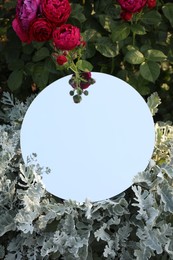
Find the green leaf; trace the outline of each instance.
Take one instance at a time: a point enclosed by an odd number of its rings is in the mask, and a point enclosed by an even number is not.
[[[172,187],[166,180],[161,184],[163,185],[158,186],[157,193],[160,195],[162,203],[164,204],[164,210],[165,212],[169,212],[173,213],[173,194]]]
[[[145,59],[144,55],[139,51],[137,50],[130,50],[132,51],[128,51],[124,58],[125,60],[131,64],[141,64]]]
[[[124,50],[125,48],[125,54],[127,51],[138,50],[133,46],[135,45],[129,45],[125,46]]]
[[[33,41],[32,44],[33,47],[38,50],[39,49],[43,47],[45,43],[43,42],[39,42]]]
[[[10,231],[15,230],[16,226],[14,219],[15,215],[15,211],[11,210],[10,210],[8,211],[7,211],[3,213],[1,211],[0,226],[0,237],[1,237],[6,233]]]
[[[82,23],[86,21],[86,18],[84,14],[83,13],[83,9],[84,9],[80,4],[76,4],[72,3],[71,6],[71,11],[70,18],[74,18]]]
[[[143,62],[140,66],[140,73],[144,79],[148,80],[149,81],[154,83],[159,76],[160,74],[160,68],[158,64],[155,62],[149,61],[147,62]]]
[[[45,61],[45,70],[46,68],[49,72],[53,73],[57,73],[56,67],[54,62],[51,57],[48,57]]]
[[[44,66],[44,64],[40,63],[36,63],[38,64],[34,64],[34,66],[32,68],[32,76],[34,83],[36,83],[39,89],[42,89],[47,86],[49,76],[49,72],[48,71]]]
[[[11,91],[14,91],[19,89],[22,83],[23,77],[23,70],[14,70],[10,75],[7,82],[9,87]]]
[[[150,94],[152,95],[148,97],[147,102],[148,105],[153,116],[157,113],[158,109],[157,107],[161,104],[161,100],[160,97],[159,97],[157,92],[156,92],[152,94]]]
[[[116,25],[112,26],[111,31],[112,29],[112,33],[111,38],[113,42],[120,41],[125,39],[129,36],[130,32],[130,27],[128,23],[124,23],[120,25]]]
[[[97,14],[98,13],[104,13],[105,11],[108,7],[108,6],[112,4],[112,0],[107,0],[105,1],[94,1],[94,8]]]
[[[149,12],[144,14],[141,19],[141,20],[144,24],[155,25],[156,25],[161,22],[161,15],[155,10],[153,10]]]
[[[137,73],[133,73],[133,72],[127,74],[129,75],[125,77],[128,77],[128,83],[132,86],[143,96],[149,95],[151,93],[151,89],[148,85],[148,81],[144,80],[144,79],[138,72],[137,70]]]
[[[159,61],[157,62],[165,60],[167,57],[162,51],[153,49],[149,49],[151,50],[147,50],[146,53],[145,57],[147,60],[154,61]]]
[[[23,44],[23,49],[22,49],[24,54],[26,54],[30,55],[34,50],[34,48],[32,44],[25,44],[24,46]]]
[[[100,38],[99,38],[95,46],[97,51],[98,51],[104,56],[110,58],[117,56],[119,52],[118,46],[112,42],[110,38],[108,37],[102,37]]]
[[[111,32],[111,24],[113,20],[112,20],[110,16],[106,15],[101,15],[103,14],[99,15],[99,19],[100,23],[104,29],[108,31],[109,32]]]
[[[91,71],[93,68],[92,64],[89,62],[85,60],[79,60],[76,64],[76,65],[78,68],[78,69],[82,71],[87,72]]]
[[[42,48],[36,51],[32,59],[34,62],[37,62],[42,60],[49,56],[50,56],[49,50],[45,47],[42,47]]]
[[[15,70],[21,70],[24,66],[24,61],[21,59],[14,59],[16,60],[12,60],[9,64],[8,67],[9,69],[14,71]]]
[[[98,38],[102,37],[101,36],[101,34],[95,30],[93,29],[87,29],[82,35],[85,41],[88,42],[96,42]]]
[[[147,33],[146,32],[145,27],[139,24],[131,24],[130,28],[132,32],[139,35],[143,35]]]
[[[165,16],[169,21],[172,27],[173,27],[173,4],[171,3],[169,3],[164,6],[162,8],[163,13]]]
[[[99,229],[94,232],[94,236],[96,237],[97,241],[101,240],[105,241],[109,241],[110,239],[110,235],[105,231],[107,227],[107,225],[108,224],[104,223],[103,224]]]
[[[149,247],[152,251],[156,251],[159,256],[163,251],[162,246],[159,237],[160,235],[161,237],[161,233],[159,229],[158,228],[151,230],[146,226],[142,229],[138,229],[137,234],[136,232],[137,236],[141,239],[139,240],[144,242],[142,243],[146,246],[144,247]],[[146,258],[142,258],[145,259],[149,259],[148,257]],[[139,257],[138,259],[140,259]]]
[[[84,59],[88,59],[94,56],[96,52],[94,44],[90,43],[89,42],[86,46],[86,50],[83,56]]]

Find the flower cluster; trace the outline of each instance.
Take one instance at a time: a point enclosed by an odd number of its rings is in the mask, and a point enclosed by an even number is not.
[[[53,36],[54,30],[64,24],[68,19],[70,15],[71,11],[71,7],[68,0],[18,0],[16,8],[16,14],[15,18],[12,23],[13,28],[22,42],[30,43],[32,41],[36,41],[41,42],[50,40]]]
[[[146,6],[149,8],[154,8],[156,5],[156,0],[118,0],[118,2],[120,5],[122,10],[121,14],[121,18],[128,21],[132,19],[133,14],[139,12]]]
[[[71,91],[70,90],[70,95],[73,96],[73,99],[75,103],[80,103],[80,102],[82,99],[81,95],[83,94],[87,96],[88,95],[88,91],[86,89],[91,85],[95,83],[95,81],[91,76],[91,72],[82,72],[80,76],[79,74],[79,82],[77,82],[78,78],[77,79],[74,73],[72,77],[69,81],[69,84],[75,89]]]
[[[16,8],[16,15],[12,23],[13,28],[16,33],[22,42],[27,43],[31,43],[32,41],[43,42],[48,41],[52,41],[53,45],[54,51],[52,55],[54,61],[57,66],[64,66],[65,69],[71,69],[74,74],[76,84],[78,84],[78,89],[82,86],[84,78],[77,76],[82,74],[81,73],[74,61],[77,58],[78,62],[82,55],[82,50],[85,46],[85,43],[82,38],[80,32],[79,28],[70,24],[66,23],[70,15],[71,11],[71,7],[68,0],[18,0]],[[82,82],[80,85],[80,80]]]

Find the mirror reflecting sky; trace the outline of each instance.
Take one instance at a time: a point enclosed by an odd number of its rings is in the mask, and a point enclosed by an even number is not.
[[[136,90],[122,80],[107,74],[93,72],[92,76],[97,82],[88,88],[89,96],[84,96],[82,102],[78,104],[74,103],[72,97],[68,94],[72,87],[68,83],[71,76],[67,76],[56,81],[43,90],[35,99],[29,108],[24,119],[21,130],[21,144],[22,154],[25,162],[28,155],[33,153],[37,153],[38,161],[41,166],[47,166],[51,169],[51,173],[42,177],[47,190],[58,197],[65,199],[70,199],[82,202],[87,198],[92,201],[97,201],[107,199],[116,195],[127,189],[132,183],[133,177],[139,172],[145,170],[151,158],[154,147],[155,140],[154,125],[152,116],[146,103]]]

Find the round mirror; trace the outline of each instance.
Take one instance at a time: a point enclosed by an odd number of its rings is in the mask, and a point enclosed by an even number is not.
[[[77,104],[74,103],[72,97],[68,94],[72,87],[68,83],[71,76],[64,77],[52,83],[39,94],[34,100],[28,109],[24,118],[21,130],[21,147],[23,159],[27,164],[27,157],[33,153],[37,153],[37,159],[40,165],[51,168],[51,174],[43,174],[43,181],[48,192],[49,192],[60,198],[75,200],[82,203],[86,198],[92,201],[98,201],[110,198],[122,192],[131,186],[133,178],[137,173],[145,170],[152,156],[155,141],[154,124],[152,116],[146,103],[142,97],[135,89],[125,82],[113,76],[102,73],[93,72],[92,77],[96,82],[88,88],[89,95],[83,97],[81,103]]]

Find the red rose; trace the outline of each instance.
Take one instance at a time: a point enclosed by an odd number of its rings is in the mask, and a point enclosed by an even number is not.
[[[57,29],[54,30],[53,35],[53,41],[56,47],[62,50],[71,50],[75,48],[76,46],[80,45],[80,39],[81,37],[79,28],[76,27],[71,25],[72,24],[65,24],[63,25]]]
[[[133,14],[125,11],[123,11],[123,13],[122,11],[120,15],[122,19],[126,21],[130,21],[132,18]]]
[[[91,72],[83,72],[82,75],[82,79],[83,77],[84,81],[81,81],[80,86],[81,89],[85,89],[89,87],[91,84],[91,80],[90,82],[91,78]]]
[[[156,5],[156,0],[148,0],[147,4],[148,8],[154,8]]]
[[[56,60],[59,65],[62,65],[67,62],[67,60],[66,56],[62,55],[59,55]]]
[[[68,0],[42,0],[42,11],[45,16],[49,21],[53,23],[57,26],[61,26],[62,24],[66,23],[66,22],[70,15],[71,9],[71,7]]]
[[[146,5],[147,1],[148,0],[118,0],[119,3],[122,9],[128,12],[133,13],[141,11],[144,6]]]
[[[37,18],[32,24],[30,28],[30,35],[32,39],[33,40],[39,42],[43,42],[51,39],[52,37],[53,27],[51,23],[45,19],[43,18]]]

